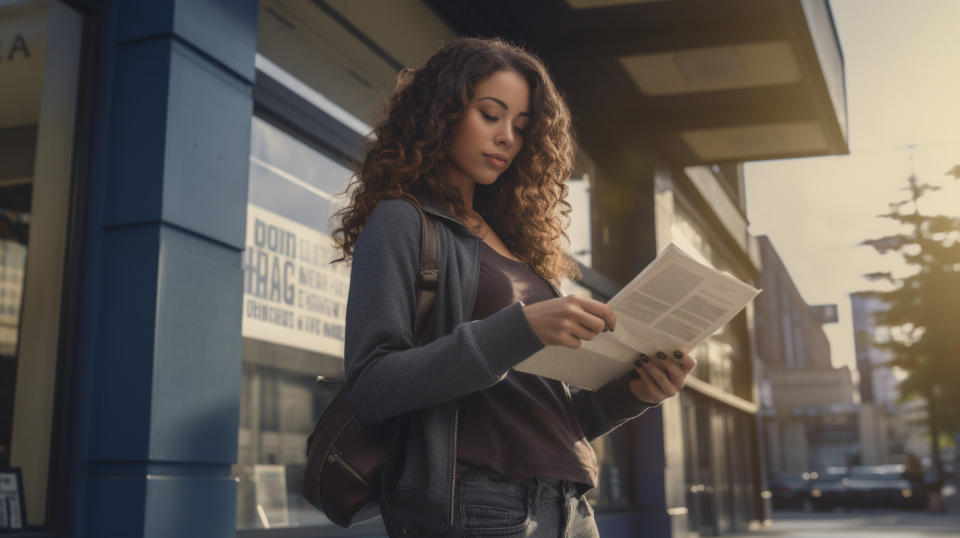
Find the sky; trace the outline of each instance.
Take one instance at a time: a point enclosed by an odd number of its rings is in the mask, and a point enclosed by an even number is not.
[[[807,304],[837,303],[840,322],[823,326],[831,344],[833,365],[855,367],[849,292],[884,287],[861,277],[867,272],[892,270],[896,275],[909,271],[896,254],[879,255],[870,247],[857,246],[862,240],[900,232],[894,222],[876,216],[888,211],[888,203],[906,198],[906,178],[914,172],[921,181],[943,185],[944,189],[921,199],[921,211],[960,216],[960,182],[944,174],[960,161],[960,0],[830,0],[845,62],[850,155],[749,163],[745,165],[748,216],[751,234],[769,236]]]

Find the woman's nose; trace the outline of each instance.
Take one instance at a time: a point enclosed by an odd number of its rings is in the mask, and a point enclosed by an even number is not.
[[[506,125],[506,122],[504,122],[505,127],[500,129],[497,134],[497,138],[496,143],[507,146],[512,146],[515,140],[515,136],[513,132],[513,125]]]

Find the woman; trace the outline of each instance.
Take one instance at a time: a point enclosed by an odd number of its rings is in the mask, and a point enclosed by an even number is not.
[[[569,112],[541,62],[526,51],[498,40],[460,38],[437,52],[419,70],[402,72],[370,148],[350,189],[350,203],[338,213],[341,226],[333,233],[339,247],[353,261],[346,317],[345,363],[348,399],[364,419],[374,422],[400,419],[382,486],[381,511],[390,536],[453,536],[495,534],[501,536],[597,536],[596,523],[584,493],[597,485],[597,459],[589,443],[681,389],[695,360],[679,352],[637,359],[635,372],[594,392],[572,390],[564,383],[514,371],[510,368],[546,345],[576,346],[617,325],[613,311],[601,301],[562,296],[556,287],[562,277],[578,275],[576,265],[562,252],[563,224],[571,208],[564,200],[573,154]],[[441,246],[437,297],[419,342],[412,341],[420,250],[420,218],[405,196],[412,195],[438,220]]]

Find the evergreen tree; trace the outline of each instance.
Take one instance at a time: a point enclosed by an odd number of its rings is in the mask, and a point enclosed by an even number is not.
[[[906,276],[895,276],[890,272],[875,272],[864,276],[872,280],[886,280],[895,286],[893,290],[868,292],[886,303],[890,309],[875,314],[876,324],[890,328],[892,340],[874,345],[891,350],[893,358],[888,365],[901,368],[908,375],[900,384],[901,399],[920,397],[927,401],[933,465],[939,476],[943,476],[939,445],[940,434],[960,431],[960,334],[960,217],[922,214],[920,208],[920,199],[929,193],[939,190],[939,186],[919,182],[914,174],[908,178],[908,199],[889,204],[890,212],[879,216],[899,222],[904,227],[905,233],[865,240],[861,244],[873,247],[879,253],[896,252],[916,271]],[[960,180],[960,164],[946,173]]]

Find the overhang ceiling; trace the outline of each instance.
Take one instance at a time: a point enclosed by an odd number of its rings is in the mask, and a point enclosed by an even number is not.
[[[630,150],[638,144],[669,157],[677,165],[694,165],[847,153],[846,109],[842,55],[827,0],[541,0],[520,2],[512,0],[426,0],[433,10],[461,35],[502,36],[539,53],[568,98],[580,139],[591,151],[603,153],[614,147]]]

